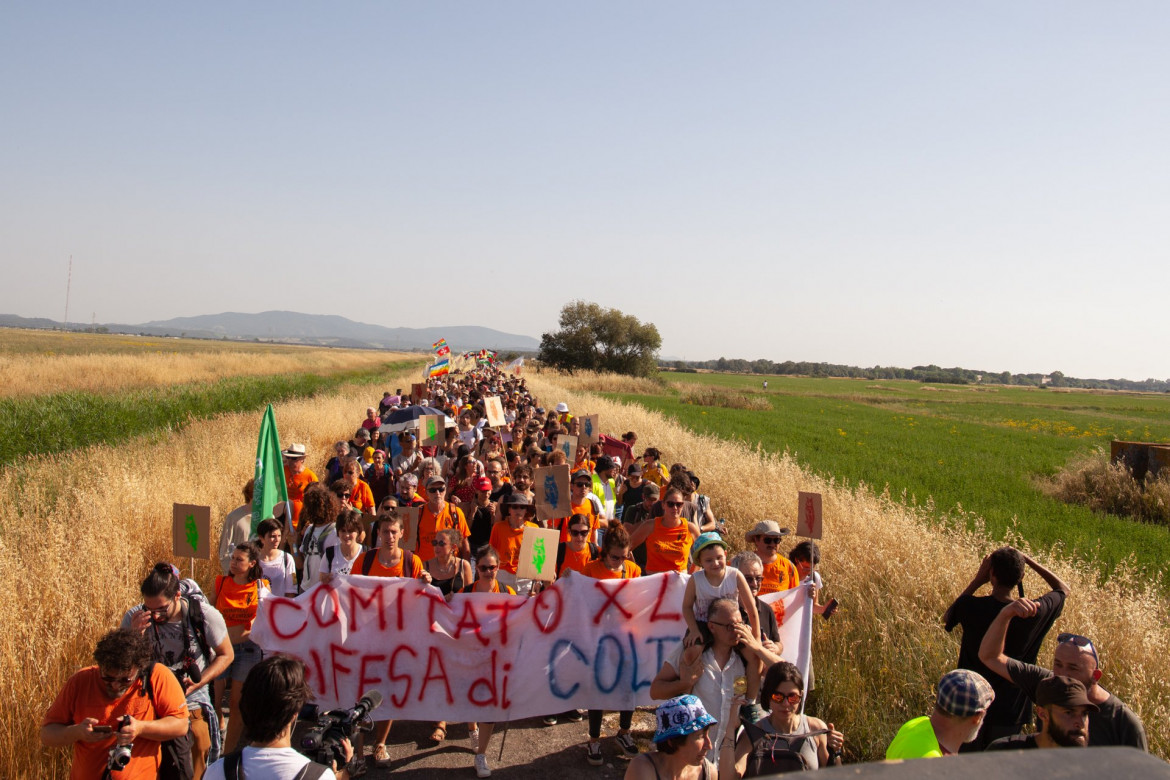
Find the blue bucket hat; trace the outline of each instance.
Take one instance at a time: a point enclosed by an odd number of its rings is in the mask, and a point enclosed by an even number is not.
[[[706,532],[699,535],[696,539],[692,547],[691,554],[692,561],[697,562],[701,551],[709,546],[716,545],[722,546],[725,550],[729,549],[727,544],[719,534],[715,532]]]
[[[659,705],[656,711],[657,729],[652,741],[655,744],[674,737],[686,736],[709,726],[716,724],[716,720],[708,714],[699,698],[691,694],[686,694],[668,700]]]

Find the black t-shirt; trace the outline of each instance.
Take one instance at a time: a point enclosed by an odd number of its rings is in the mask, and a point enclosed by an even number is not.
[[[765,638],[775,642],[779,642],[778,624],[773,609],[768,605],[756,598],[756,607],[760,622],[761,638]],[[746,624],[748,621],[748,617],[745,610],[741,607],[741,618]]]
[[[627,486],[619,505],[622,507],[622,514],[623,522],[626,522],[626,513],[630,511],[630,508],[641,503],[643,497],[642,488],[645,483],[641,483],[636,487],[631,487]]]
[[[957,667],[977,672],[989,681],[995,693],[995,699],[989,708],[985,720],[986,727],[1003,727],[1017,733],[1029,719],[1029,699],[1017,687],[990,670],[979,660],[978,653],[981,642],[992,622],[1006,604],[990,596],[977,597],[964,595],[955,600],[946,628],[949,632],[957,625],[961,625],[963,630]],[[1014,618],[1009,624],[1005,641],[1005,655],[1025,663],[1035,663],[1041,643],[1057,617],[1061,614],[1065,600],[1064,593],[1053,590],[1037,599],[1038,609],[1036,615],[1029,618]]]
[[[1136,714],[1115,696],[1110,693],[1105,702],[1098,704],[1099,711],[1089,711],[1089,746],[1125,745],[1135,747],[1148,752],[1148,744],[1143,724]],[[1034,702],[1037,685],[1054,674],[1051,670],[1031,664],[1025,664],[1009,658],[1006,665],[1013,682]]]
[[[489,543],[491,533],[491,529],[494,519],[494,513],[487,507],[481,507],[477,506],[469,519],[470,533],[469,544],[472,552]]]
[[[1039,747],[1034,734],[1019,734],[1002,738],[995,740],[988,745],[984,750],[991,751],[1026,749],[1035,749]]]

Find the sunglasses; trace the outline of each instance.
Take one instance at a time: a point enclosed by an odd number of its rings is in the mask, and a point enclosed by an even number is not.
[[[764,543],[770,545],[778,545],[781,541],[782,537],[770,537],[766,536],[762,538]]]
[[[669,502],[664,502],[665,506],[672,508],[681,508],[685,502],[679,501],[667,501]]]
[[[802,695],[798,690],[787,694],[777,692],[771,696],[771,701],[779,703],[786,701],[789,705],[794,706],[800,702]]]
[[[427,489],[427,493],[439,493],[444,492],[446,486],[435,486]]]
[[[592,482],[575,482],[572,484],[576,487],[582,487],[587,488],[591,486]]]
[[[479,565],[476,569],[480,572],[486,573],[495,571],[499,568],[498,565]]]
[[[761,575],[757,576],[744,575],[747,582],[752,583],[762,584],[765,578]]]
[[[1081,635],[1069,633],[1060,633],[1057,638],[1057,644],[1071,643],[1078,647],[1086,648],[1091,652],[1094,659],[1099,665],[1099,659],[1093,642],[1088,638]]]
[[[581,537],[583,538],[588,536],[588,529],[584,530],[570,530],[570,536],[575,537]]]

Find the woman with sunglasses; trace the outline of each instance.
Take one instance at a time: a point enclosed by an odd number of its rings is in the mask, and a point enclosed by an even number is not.
[[[685,501],[682,492],[676,487],[669,487],[663,501],[663,515],[646,522],[640,523],[631,534],[630,545],[634,549],[645,542],[646,548],[646,574],[652,574],[670,571],[686,573],[688,569],[691,546],[700,533],[698,526],[682,517],[682,511]]]
[[[254,541],[237,544],[232,556],[229,576],[217,576],[215,582],[215,607],[224,618],[234,655],[233,662],[224,675],[214,683],[214,702],[220,703],[227,678],[233,681],[229,702],[229,719],[223,745],[224,753],[234,751],[242,731],[242,721],[238,714],[242,684],[251,668],[263,659],[263,650],[249,638],[259,602],[270,595],[269,582],[262,576],[260,547]]]
[[[606,531],[599,556],[584,566],[581,573],[595,579],[631,579],[641,576],[641,571],[637,564],[629,560],[630,540],[628,531],[621,525],[615,525]],[[600,741],[603,710],[588,710],[589,740],[587,744],[587,760],[590,765],[599,766],[604,763]],[[632,724],[633,709],[619,712],[619,731],[616,737],[617,745],[627,757],[638,755],[639,751],[630,732]],[[580,526],[588,533],[588,527],[583,518]],[[577,529],[571,524],[570,533]]]
[[[589,518],[582,514],[573,514],[568,521],[569,541],[558,544],[556,571],[558,578],[564,576],[568,571],[583,572],[588,564],[598,558],[600,551],[598,546],[589,541],[590,531],[590,525]]]
[[[489,545],[495,553],[500,565],[500,576],[505,585],[512,585],[515,592],[526,596],[530,594],[532,587],[532,580],[517,580],[520,550],[525,527],[539,527],[531,520],[535,515],[535,507],[522,494],[514,493],[505,497],[503,504],[504,519],[494,524],[491,532]]]
[[[501,566],[501,556],[491,545],[476,550],[476,579],[461,591],[466,594],[481,593],[502,593],[510,595],[516,595],[515,589],[500,583],[498,576]],[[469,738],[475,753],[475,767],[478,778],[490,777],[491,772],[488,766],[486,751],[494,730],[495,723],[469,723],[470,734]]]
[[[757,777],[792,771],[813,770],[834,764],[840,764],[844,737],[833,725],[803,714],[801,705],[804,683],[800,670],[791,662],[779,662],[770,667],[762,685],[761,700],[769,712],[767,717],[754,724],[746,724],[735,744],[736,777]]]

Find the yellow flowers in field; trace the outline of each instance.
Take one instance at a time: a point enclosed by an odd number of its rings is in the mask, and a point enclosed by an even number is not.
[[[1030,420],[1018,420],[1009,418],[999,423],[1005,427],[1037,433],[1044,433],[1057,436],[1071,438],[1099,438],[1108,437],[1113,435],[1110,429],[1092,422],[1083,431],[1071,423],[1064,421],[1057,421],[1034,418]]]

